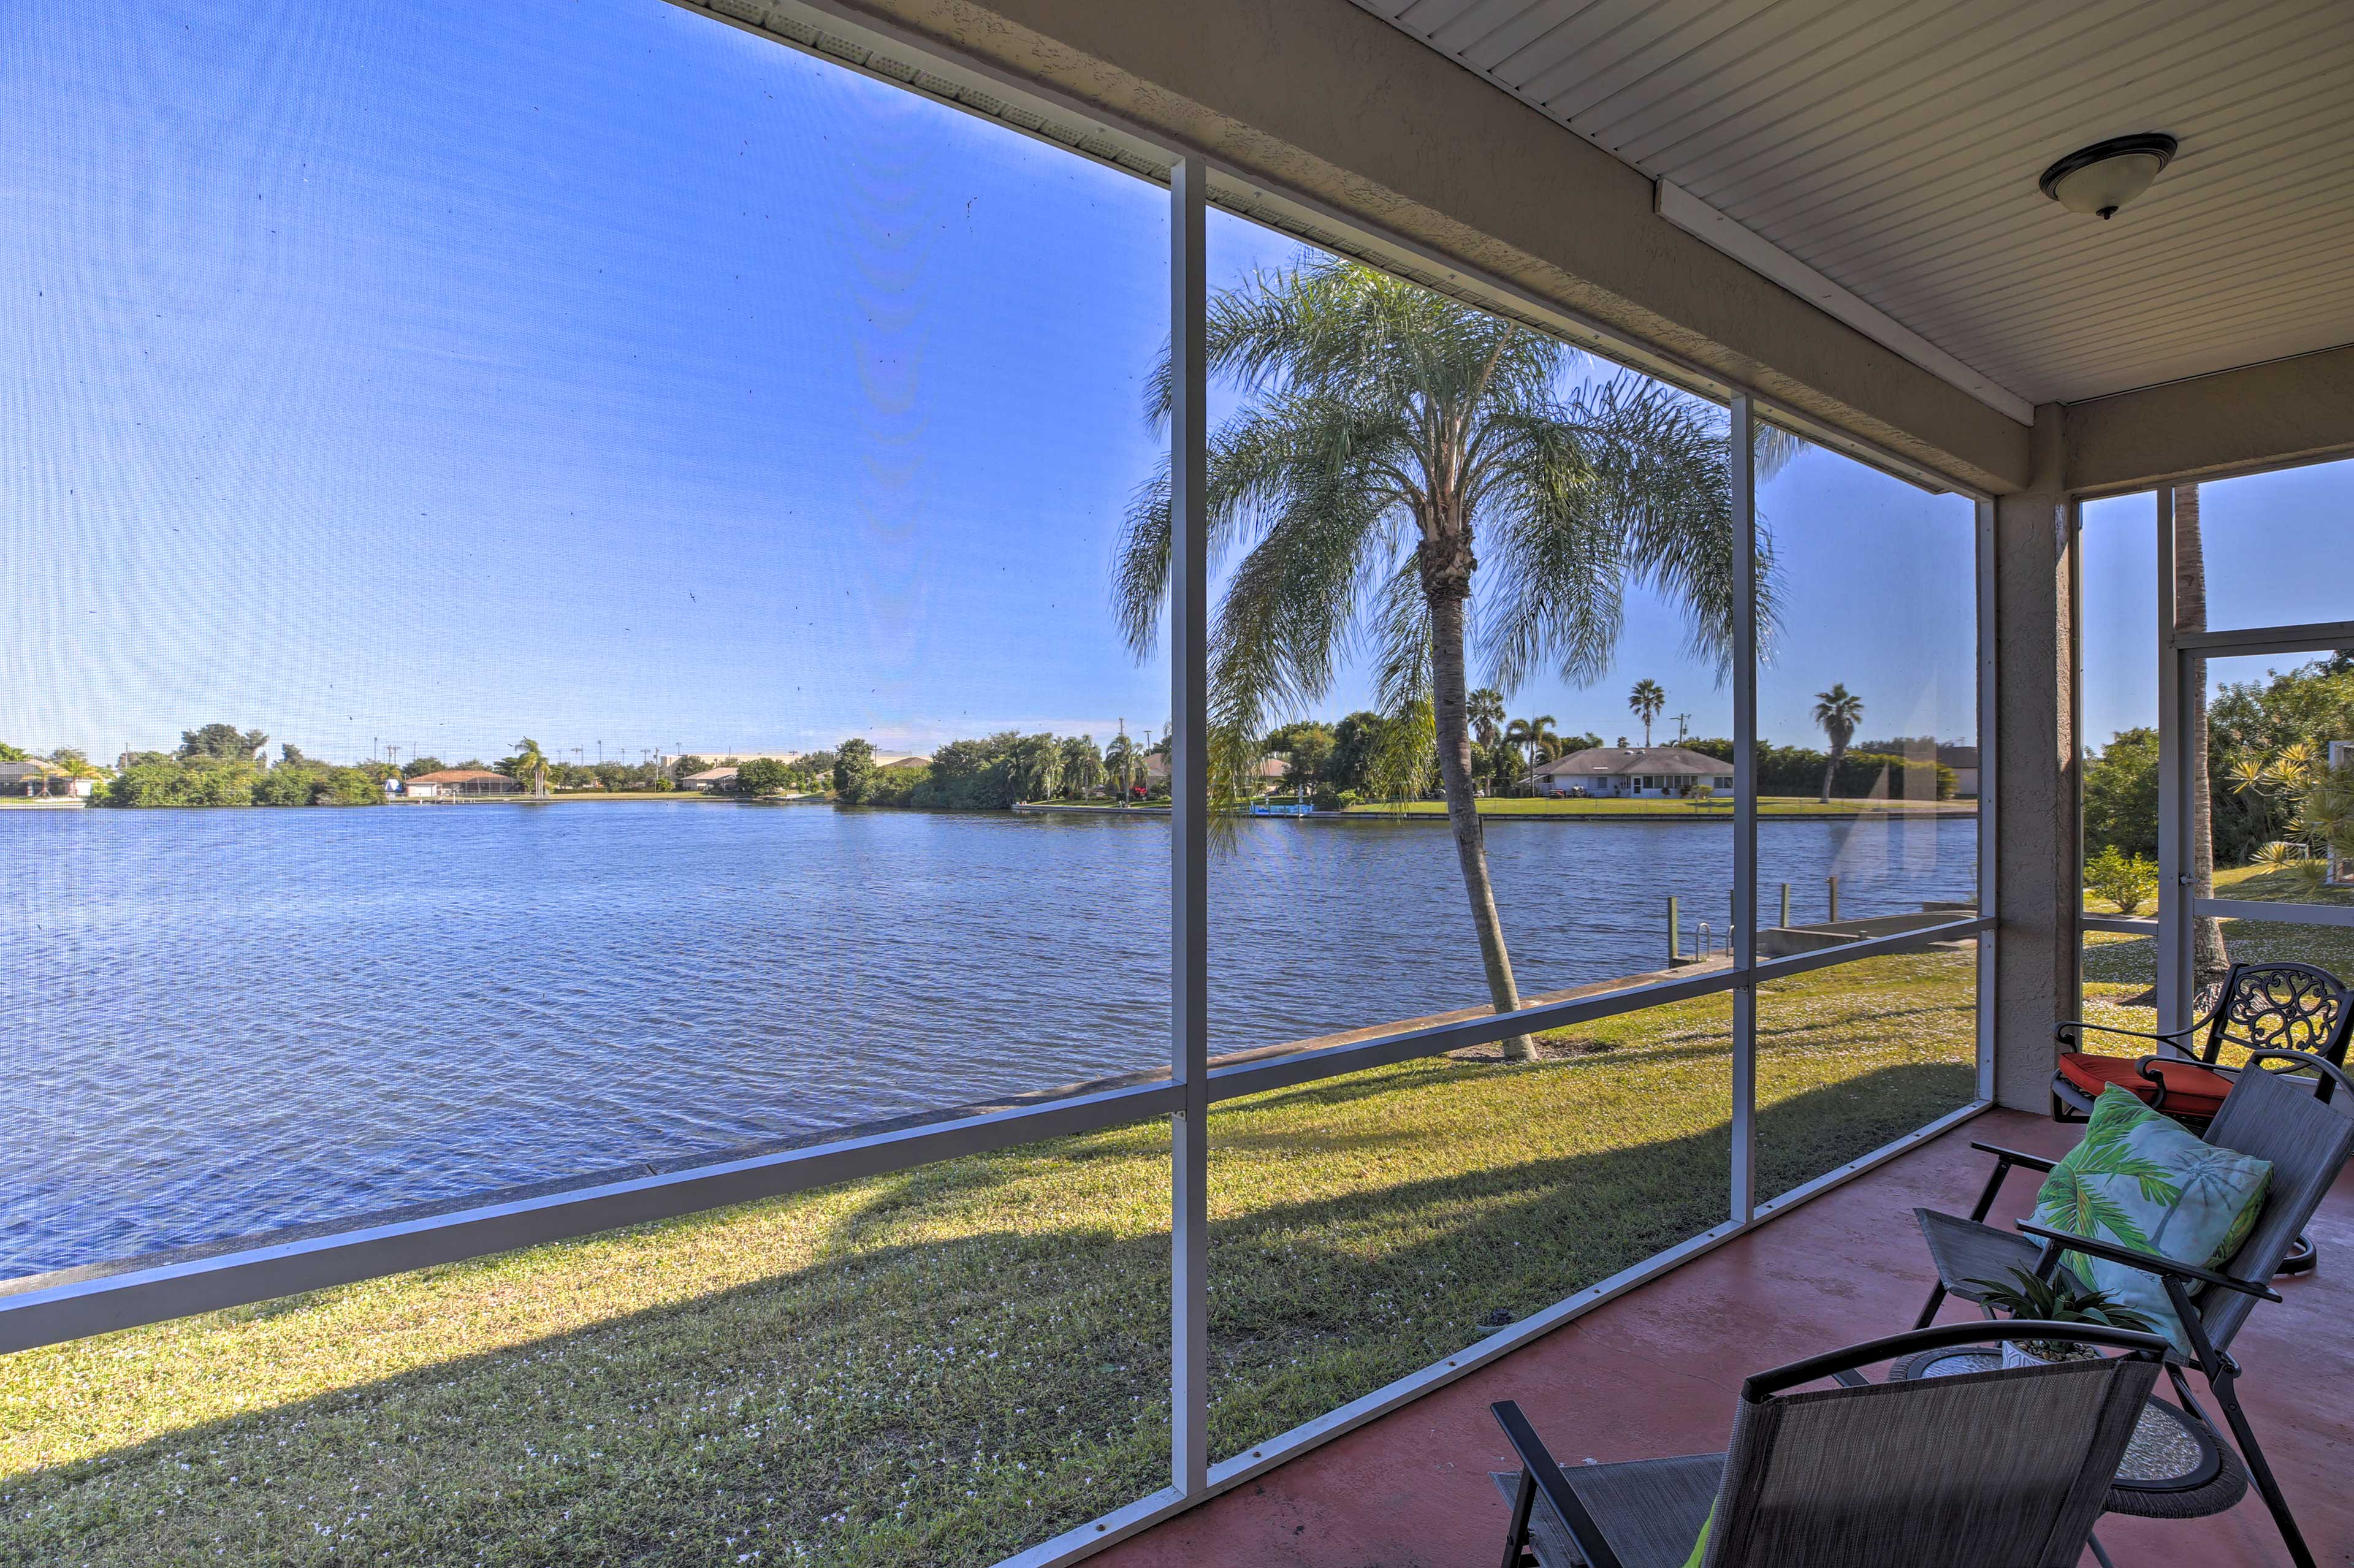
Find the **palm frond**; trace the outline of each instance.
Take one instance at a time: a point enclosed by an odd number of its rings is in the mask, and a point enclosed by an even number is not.
[[[1421,588],[1418,563],[1409,551],[1384,582],[1370,612],[1366,636],[1374,656],[1374,702],[1382,713],[1393,718],[1405,716],[1419,705],[1426,707],[1432,698],[1431,627],[1429,603]]]

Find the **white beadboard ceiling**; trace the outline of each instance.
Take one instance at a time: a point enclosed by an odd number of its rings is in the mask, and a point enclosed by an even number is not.
[[[2069,401],[2354,342],[2354,0],[1355,0],[1656,180],[1665,179],[1808,266],[2008,392],[2033,402]],[[2149,192],[2109,222],[2067,212],[2036,187],[2050,162],[2090,142],[2145,130],[2172,132],[2181,151]]]

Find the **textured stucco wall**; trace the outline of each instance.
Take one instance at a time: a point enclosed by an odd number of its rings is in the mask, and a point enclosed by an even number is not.
[[[2048,1110],[2049,1083],[2054,1065],[2053,1023],[2076,1013],[2073,919],[2079,851],[2072,681],[2072,554],[2074,546],[2064,478],[2066,411],[2054,404],[2036,409],[2031,484],[1996,501],[1997,843],[1996,1091],[2001,1105],[2023,1110]]]
[[[2068,483],[2078,492],[2139,488],[2256,465],[2280,463],[2354,452],[2354,344],[2074,404],[2068,408]]]
[[[1345,0],[830,0],[840,14],[886,25],[1151,132],[1195,146],[1238,174],[1272,182],[1655,345],[1959,480],[1995,492],[2025,483],[2027,429],[1656,217],[1646,177]]]

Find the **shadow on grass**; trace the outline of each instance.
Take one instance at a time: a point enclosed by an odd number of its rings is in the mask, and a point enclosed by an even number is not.
[[[1090,1218],[917,1241],[884,1240],[896,1224],[943,1224],[1057,1164],[1075,1170],[1134,1158],[1140,1181],[1166,1181],[1138,1130],[1043,1145],[890,1178],[837,1224],[824,1262],[726,1290],[260,1412],[197,1423],[101,1457],[0,1478],[0,1562],[174,1563],[986,1563],[1162,1485],[1166,1476],[1169,1244]],[[1235,1169],[1210,1240],[1214,1453],[1235,1453],[1471,1343],[1492,1311],[1522,1316],[1723,1220],[1729,1132],[1721,1125],[1630,1147],[1393,1181],[1276,1158],[1287,1139],[1262,1123],[1301,1108],[1300,1091],[1221,1110],[1220,1147],[1257,1150],[1263,1171]],[[1891,1066],[1760,1109],[1758,1140],[1764,1171],[1797,1170],[1868,1136],[1881,1143],[1950,1107],[1948,1068]],[[1353,1138],[1310,1126],[1288,1135],[1302,1150],[1332,1151]],[[1363,1088],[1321,1086],[1312,1105],[1346,1113]],[[562,1289],[562,1253],[551,1250],[535,1289]],[[1299,1190],[1319,1176],[1361,1184],[1325,1194]],[[1827,1325],[1827,1342],[1892,1326]],[[1432,1142],[1412,1136],[1365,1140],[1366,1149]],[[670,1227],[675,1246],[697,1245],[696,1226]]]

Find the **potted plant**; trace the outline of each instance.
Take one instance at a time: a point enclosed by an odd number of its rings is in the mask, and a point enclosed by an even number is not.
[[[2094,1324],[2132,1331],[2154,1332],[2155,1323],[2143,1313],[2117,1303],[2107,1292],[2073,1287],[2059,1279],[2046,1280],[2031,1272],[2013,1267],[2009,1283],[1975,1278],[1967,1282],[1985,1290],[1984,1303],[2020,1319]],[[2096,1346],[2067,1341],[2035,1340],[2015,1341],[2007,1340],[2001,1342],[2004,1367],[2010,1368],[2097,1358],[2101,1353]]]

